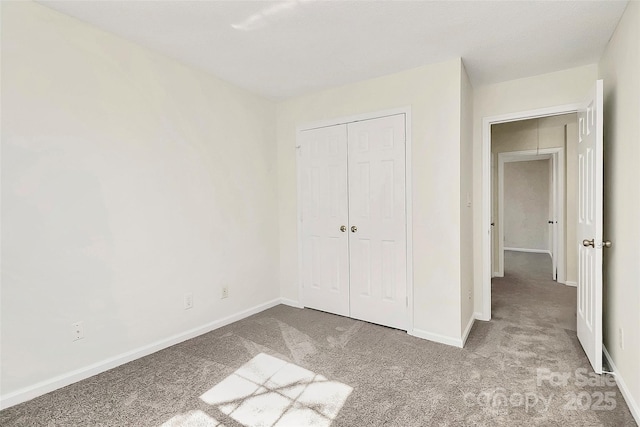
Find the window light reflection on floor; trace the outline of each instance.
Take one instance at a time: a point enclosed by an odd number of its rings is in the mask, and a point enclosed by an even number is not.
[[[353,389],[348,385],[335,381],[331,381],[320,375],[275,357],[261,353],[202,395],[200,399],[208,404],[216,406],[220,411],[247,427],[281,427],[285,426],[306,427],[328,427],[337,415]]]

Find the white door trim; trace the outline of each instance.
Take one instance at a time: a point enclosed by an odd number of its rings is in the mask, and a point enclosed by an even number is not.
[[[482,121],[482,199],[481,230],[482,238],[481,242],[482,264],[482,310],[478,320],[491,320],[491,314],[491,209],[491,126],[495,124],[578,112],[580,104],[576,103],[520,112],[484,117]]]
[[[498,153],[498,256],[496,274],[499,278],[504,276],[504,225],[504,163],[549,159],[552,163],[552,179],[553,191],[551,197],[553,204],[552,209],[554,213],[551,219],[557,222],[557,227],[555,231],[557,247],[553,247],[551,251],[542,250],[538,252],[549,253],[556,257],[557,273],[557,283],[565,283],[566,272],[564,238],[564,184],[565,179],[564,156],[564,149],[559,147],[530,150]],[[531,250],[522,250],[531,252]]]
[[[408,316],[407,323],[407,332],[412,334],[414,327],[413,275],[412,226],[412,153],[411,149],[412,143],[411,106],[404,107],[318,121],[296,126],[296,165],[297,187],[297,226],[298,286],[299,304],[304,307],[302,283],[303,266],[302,261],[302,228],[301,181],[300,142],[300,133],[307,130],[350,123],[401,114],[405,114],[405,188],[406,194],[405,198],[406,208],[406,258],[407,312]]]

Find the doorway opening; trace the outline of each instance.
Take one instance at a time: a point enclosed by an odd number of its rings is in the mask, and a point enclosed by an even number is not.
[[[567,230],[566,213],[567,203],[565,196],[565,147],[509,152],[497,152],[498,165],[497,176],[497,194],[493,204],[496,208],[492,221],[495,225],[493,231],[497,238],[494,238],[493,277],[504,277],[505,263],[505,251],[546,254],[551,258],[547,276],[560,283],[566,283],[568,257],[574,260],[574,256],[565,257]],[[567,145],[563,134],[557,141],[558,145]],[[501,148],[499,144],[494,144],[497,150]],[[573,270],[568,275],[573,276]],[[575,120],[571,125],[575,126]],[[568,117],[570,123],[572,118]]]
[[[584,101],[580,103],[490,117],[485,117],[482,122],[482,212],[481,216],[483,224],[481,240],[482,250],[482,312],[476,319],[483,320],[491,320],[492,300],[492,240],[493,234],[492,213],[492,166],[495,171],[495,163],[492,159],[492,127],[497,124],[514,122],[532,119],[551,119],[560,115],[577,113],[577,132],[573,140],[577,142],[575,154],[567,154],[567,159],[577,161],[576,173],[566,175],[575,178],[578,191],[566,193],[576,197],[577,212],[575,216],[576,232],[575,238],[568,247],[574,246],[577,252],[576,261],[577,271],[576,326],[578,339],[584,350],[595,373],[602,373],[602,249],[610,246],[610,242],[603,240],[602,232],[603,166],[602,158],[603,146],[603,80],[597,80],[591,89],[585,95]],[[538,142],[536,149],[542,148]]]
[[[494,263],[494,276],[504,277],[504,272],[507,267],[505,260],[505,251],[544,254],[549,255],[551,263],[547,263],[546,257],[542,258],[548,266],[544,277],[550,277],[555,281],[564,282],[565,270],[564,257],[565,249],[564,232],[564,173],[563,148],[557,148],[550,152],[523,151],[510,153],[498,153],[498,209],[494,217],[497,227],[498,238],[496,239],[498,255]]]
[[[574,160],[577,147],[577,113],[571,113],[493,124],[491,128],[492,197],[491,206],[492,239],[491,258],[492,277],[505,277],[505,251],[511,254],[506,259],[513,262],[536,261],[541,267],[530,271],[541,271],[543,264],[546,271],[542,278],[564,284],[575,285],[577,278],[577,249],[566,243],[575,241],[576,222],[571,219],[576,217],[575,197],[567,196],[576,194],[577,164]],[[513,253],[546,254],[546,256],[518,255]]]
[[[575,242],[574,228],[568,226],[567,218],[576,218],[573,186],[577,184],[574,175],[576,166],[573,160],[576,148],[570,141],[575,141],[577,130],[577,111],[581,105],[575,104],[487,118],[483,119],[483,223],[488,225],[487,232],[483,234],[483,307],[481,320],[491,320],[491,279],[504,275],[504,249],[538,249],[552,256],[548,277],[566,285],[575,286],[577,249],[565,242]],[[526,248],[524,244],[516,245],[505,239],[505,222],[500,220],[504,209],[504,168],[513,169],[510,164],[527,161],[548,161],[550,186],[547,219],[546,239],[547,249],[535,247]]]

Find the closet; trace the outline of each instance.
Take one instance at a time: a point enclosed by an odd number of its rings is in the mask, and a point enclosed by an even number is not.
[[[302,302],[304,306],[400,329],[407,329],[408,319],[407,278],[407,238],[405,165],[406,125],[405,113],[307,130],[299,132],[301,243],[301,260]]]

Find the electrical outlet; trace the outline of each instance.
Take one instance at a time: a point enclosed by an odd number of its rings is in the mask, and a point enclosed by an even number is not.
[[[621,326],[619,329],[619,345],[622,350],[624,350],[624,334],[623,329]]]
[[[72,341],[76,341],[84,338],[84,328],[83,321],[79,321],[72,324]]]
[[[184,296],[184,309],[187,310],[193,308],[193,294],[191,293],[186,293]]]
[[[224,299],[229,297],[229,288],[226,286],[225,285],[222,289],[221,294],[221,299]]]

